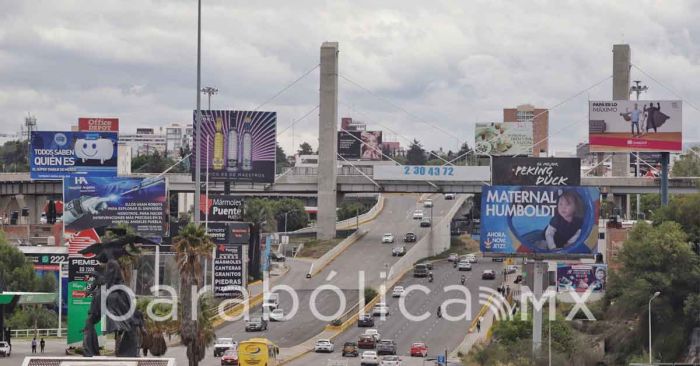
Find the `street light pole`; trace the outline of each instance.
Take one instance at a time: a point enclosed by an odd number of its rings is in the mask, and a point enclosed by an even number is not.
[[[657,291],[654,294],[650,299],[649,301],[648,312],[648,319],[649,325],[648,323],[649,339],[649,364],[651,365],[653,361],[652,350],[652,327],[651,308],[651,304],[653,300],[661,294],[661,293]]]
[[[214,87],[207,86],[203,88],[202,87],[201,92],[208,95],[208,110],[211,110],[211,96],[217,94],[219,90],[218,89]]]
[[[201,0],[198,0],[197,40],[197,93],[196,104],[195,127],[194,125],[196,139],[195,146],[196,146],[195,157],[195,183],[194,212],[194,222],[199,225],[200,221],[199,213],[200,207],[201,181],[201,137],[202,133],[201,122],[201,50]]]

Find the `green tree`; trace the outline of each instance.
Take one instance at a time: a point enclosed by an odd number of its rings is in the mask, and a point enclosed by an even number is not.
[[[132,160],[131,168],[133,173],[161,173],[175,164],[175,160],[169,157],[162,155],[156,151],[152,154],[138,156]],[[186,172],[182,162],[172,168],[169,172],[174,173],[179,173]]]
[[[203,282],[203,276],[202,259],[210,259],[214,245],[203,226],[190,223],[183,228],[173,240],[173,247],[180,274],[180,300],[182,312],[180,324],[180,334],[182,342],[187,348],[187,355],[190,366],[196,366],[204,359],[206,347],[212,344],[215,336],[211,323],[202,317],[197,315],[193,321],[193,311],[201,315],[201,306],[197,309],[192,309],[193,288],[199,289]]]
[[[289,165],[286,154],[285,153],[281,146],[280,147],[278,143],[276,146],[276,164],[278,169],[281,168],[287,168]]]
[[[696,243],[700,243],[700,193],[697,194],[672,196],[668,206],[664,207],[659,207],[655,212],[653,218],[654,224],[658,225],[664,222],[671,221],[679,223],[692,242]]]
[[[0,166],[3,172],[25,172],[29,171],[28,156],[29,151],[28,148],[28,141],[24,140],[14,140],[5,142],[0,148]]]
[[[0,235],[0,280],[4,281],[4,291],[35,291],[39,286],[40,281],[37,278],[32,264],[26,260],[25,255],[13,245],[7,243],[4,235]]]
[[[313,154],[313,150],[310,144],[306,142],[304,142],[298,146],[301,148],[298,150],[298,154],[301,155],[311,155]]]
[[[278,228],[278,230],[284,230],[285,221],[286,223],[286,231],[292,231],[307,227],[309,220],[309,215],[305,210],[303,202],[301,200],[288,198],[284,198],[277,201],[274,204],[275,217],[278,223],[284,226]]]
[[[275,203],[269,199],[261,198],[254,198],[246,201],[244,213],[244,220],[251,223],[251,238],[259,238],[263,230],[272,231],[276,229],[275,216]],[[255,245],[250,249],[253,251],[251,254],[253,258],[260,258],[259,245]],[[249,273],[254,278],[258,278],[262,275],[259,273]]]
[[[427,159],[426,158],[425,151],[422,146],[418,141],[414,139],[411,143],[406,155],[408,165],[425,165]]]
[[[369,210],[370,206],[366,205],[361,202],[355,201],[346,201],[341,203],[338,209],[337,214],[337,220],[340,221],[348,219],[364,213]]]
[[[679,159],[675,161],[671,172],[671,176],[676,177],[700,177],[700,147],[694,147],[689,151],[680,155]]]
[[[39,305],[22,305],[14,311],[10,317],[8,318],[6,326],[16,329],[51,329],[57,327],[57,320],[58,314],[54,311],[50,310],[43,306]]]
[[[461,146],[459,151],[456,153],[456,157],[459,159],[455,162],[461,162],[465,164],[466,165],[473,165],[474,159],[475,157],[473,149],[469,147],[469,145],[465,141]]]

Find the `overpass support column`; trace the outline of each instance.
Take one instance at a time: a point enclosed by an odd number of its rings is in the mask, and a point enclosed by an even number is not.
[[[338,42],[324,42],[321,47],[320,54],[320,100],[319,109],[318,188],[318,202],[317,239],[326,240],[336,237],[337,177],[337,156],[338,86]]]
[[[613,46],[613,100],[629,100],[630,90],[631,50],[629,44],[618,44]],[[626,152],[620,153],[613,153],[612,160],[612,175],[616,177],[618,176],[625,177],[629,176],[630,164],[630,154]],[[627,218],[630,219],[630,207],[628,204],[624,209]],[[628,194],[624,202],[630,202],[630,198]],[[624,207],[619,206],[621,212]],[[624,203],[621,199],[620,203]]]

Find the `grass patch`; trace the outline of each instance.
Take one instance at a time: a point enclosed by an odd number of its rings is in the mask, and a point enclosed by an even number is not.
[[[304,245],[303,249],[298,253],[297,257],[315,258],[319,258],[333,248],[344,239],[340,238],[335,238],[330,240],[324,240],[312,239],[303,241]]]

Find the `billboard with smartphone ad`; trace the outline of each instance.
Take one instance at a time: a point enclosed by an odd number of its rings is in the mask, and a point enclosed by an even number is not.
[[[210,181],[241,181],[259,183],[273,183],[275,176],[276,146],[276,112],[217,110],[202,110],[202,132],[201,139],[194,135],[193,152],[191,159],[191,169],[194,180],[196,164],[196,154],[199,154],[201,163],[201,180],[206,180],[207,173]],[[196,124],[196,111],[194,111],[194,118]]]
[[[63,215],[64,235],[69,237],[78,232],[103,227],[114,227],[121,223],[127,224],[133,228],[138,235],[158,243],[162,242],[165,231],[165,219],[167,199],[165,178],[92,177],[78,176],[73,176],[64,180],[64,211]]]
[[[31,179],[60,179],[75,174],[83,174],[87,176],[104,176],[113,177],[117,175],[117,146],[118,138],[116,132],[89,132],[31,131],[29,163]]]
[[[590,152],[633,152],[640,151],[655,152],[682,152],[682,100],[646,100],[642,101],[622,100],[613,101],[589,101],[589,134]]]
[[[535,254],[552,257],[591,256],[597,252],[598,233],[599,189],[594,187],[562,186],[483,186],[481,202],[481,224],[480,243],[481,251],[488,256],[510,255],[523,256]]]
[[[581,292],[585,292],[592,288],[592,292],[605,292],[607,276],[607,264],[579,264],[557,263],[557,291],[562,292],[570,291]]]
[[[523,155],[527,156],[532,154],[533,142],[533,124],[526,122],[500,122],[496,123],[477,123],[475,127],[475,152],[480,155],[501,156]]]
[[[526,157],[493,157],[492,164],[492,185],[513,185],[536,186],[544,185],[563,186],[576,186],[580,185],[580,158],[548,158]]]

